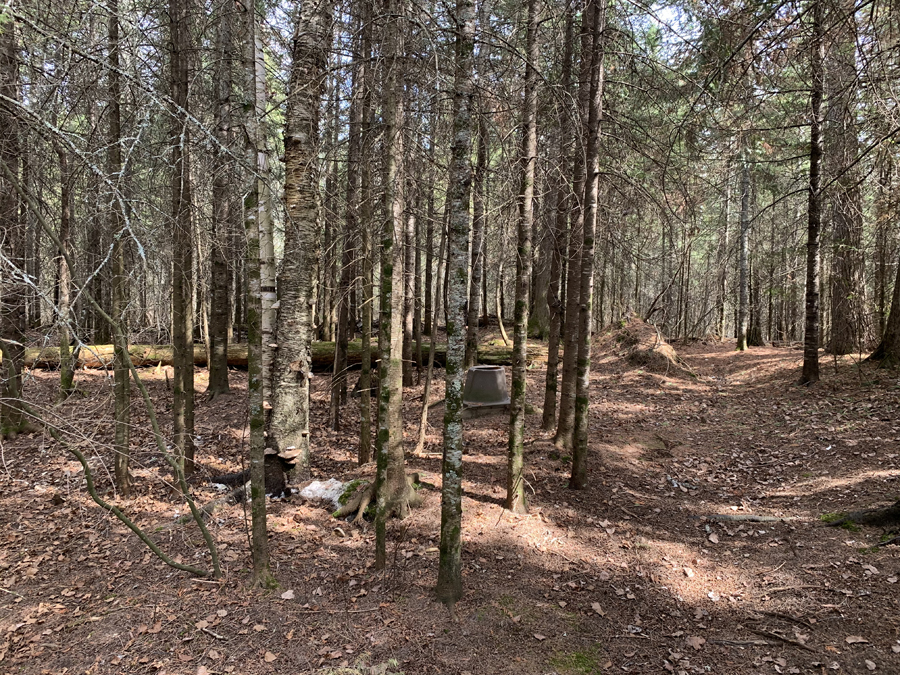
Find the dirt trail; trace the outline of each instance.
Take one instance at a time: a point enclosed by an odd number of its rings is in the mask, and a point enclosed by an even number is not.
[[[850,359],[823,365],[823,382],[809,390],[795,386],[802,354],[794,349],[765,348],[738,355],[731,345],[697,344],[675,347],[692,372],[647,372],[614,355],[597,354],[592,383],[590,489],[576,494],[566,488],[569,458],[553,448],[538,429],[540,414],[529,415],[527,455],[530,513],[519,518],[502,511],[507,419],[490,416],[471,421],[466,432],[464,527],[465,596],[456,609],[460,621],[454,624],[430,592],[436,577],[440,493],[425,486],[424,505],[403,523],[392,523],[387,575],[372,572],[372,532],[332,520],[327,510],[292,499],[269,503],[273,568],[282,588],[270,593],[249,590],[244,513],[239,505],[219,511],[213,526],[227,573],[221,583],[193,580],[153,562],[138,541],[87,499],[77,465],[49,440],[37,435],[3,443],[0,486],[0,673],[307,673],[361,662],[374,665],[397,659],[391,673],[724,673],[900,672],[899,563],[896,546],[872,549],[883,533],[877,529],[854,531],[820,527],[819,515],[893,502],[900,491],[900,384],[897,373],[857,368]],[[244,373],[231,373],[237,394],[198,404],[199,461],[215,472],[239,470],[242,449]],[[73,399],[57,411],[93,454],[101,489],[109,489],[111,384],[101,372],[78,372],[77,380],[86,397]],[[149,529],[170,523],[184,508],[169,501],[160,477],[166,475],[136,412],[136,498],[120,504]],[[356,414],[354,400],[345,413],[343,433],[324,432],[329,378],[314,378],[315,476],[339,478],[354,471]],[[164,528],[153,535],[167,550],[194,564],[206,561],[199,535],[191,528]],[[409,460],[426,482],[440,487],[440,415],[433,413],[427,458]],[[54,374],[35,371],[26,384],[27,396],[38,403],[52,400]],[[405,412],[409,447],[414,445],[420,387],[408,392]],[[164,374],[145,371],[161,411],[170,399]],[[710,521],[695,517],[714,514],[784,517],[780,522]],[[529,401],[541,405],[543,370],[530,372]],[[203,486],[201,499],[216,492]]]

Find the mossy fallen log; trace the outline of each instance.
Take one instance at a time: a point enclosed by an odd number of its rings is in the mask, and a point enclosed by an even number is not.
[[[130,345],[129,352],[133,363],[136,367],[173,366],[173,348],[169,345]],[[79,350],[77,364],[78,368],[99,369],[111,368],[113,363],[113,345],[85,345]],[[55,369],[59,367],[59,351],[57,347],[26,348],[25,367],[40,369]],[[333,366],[334,342],[313,342],[312,347],[312,369],[317,372],[328,372]],[[482,345],[479,349],[479,363],[486,365],[509,365],[511,361],[511,347],[492,345]],[[247,343],[229,344],[228,353],[228,366],[236,368],[247,368]],[[358,365],[361,361],[361,340],[348,343],[348,366]],[[529,356],[532,361],[546,361],[546,345],[536,343],[529,345]],[[205,347],[197,343],[194,347],[194,364],[204,368],[207,364],[207,355]],[[446,357],[446,344],[437,344],[435,358],[436,364],[443,365]],[[378,359],[377,350],[373,350],[373,359]],[[429,349],[426,341],[422,349]]]

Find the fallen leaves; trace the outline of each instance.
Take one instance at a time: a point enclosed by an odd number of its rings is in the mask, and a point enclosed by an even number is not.
[[[845,638],[845,642],[848,644],[868,644],[870,641],[860,636],[850,635]]]
[[[603,609],[599,602],[593,602],[591,605],[592,610],[601,617],[606,616],[606,612]]]
[[[292,590],[288,590],[286,591],[280,595],[281,599],[288,600],[292,600],[295,598],[294,591]]]
[[[701,648],[706,642],[705,638],[698,636],[690,636],[686,639],[686,643],[691,647],[696,650],[700,650]]]
[[[278,658],[276,654],[275,654],[270,651],[266,651],[264,657],[264,661],[267,663],[272,663]]]

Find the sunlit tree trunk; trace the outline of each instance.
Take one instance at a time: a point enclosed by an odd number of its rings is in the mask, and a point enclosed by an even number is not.
[[[606,10],[599,5],[604,0],[588,0],[583,16],[586,24],[582,29],[582,68],[589,68],[587,80],[590,88],[588,108],[581,114],[587,125],[582,132],[586,142],[585,174],[583,207],[584,215],[584,232],[580,266],[579,290],[580,300],[577,318],[578,344],[575,412],[572,453],[572,470],[569,486],[574,489],[587,488],[587,453],[589,430],[590,377],[591,354],[594,242],[597,226],[600,171],[600,131],[604,77],[601,37]]]
[[[270,433],[272,445],[285,460],[297,462],[300,475],[308,475],[310,438],[309,417],[309,379],[312,375],[310,354],[313,326],[312,306],[315,263],[318,256],[318,229],[321,217],[318,166],[319,111],[323,92],[330,32],[328,14],[324,5],[303,4],[299,12],[293,41],[285,135],[285,238],[283,263],[279,285],[281,290],[276,331],[277,352],[273,377],[273,406]]]
[[[524,435],[526,395],[528,322],[532,259],[532,236],[534,217],[535,166],[537,157],[537,75],[536,66],[538,58],[537,30],[538,26],[537,0],[528,0],[527,11],[525,85],[522,120],[522,170],[517,227],[516,289],[514,321],[511,394],[508,452],[506,508],[514,512],[527,512],[524,472]]]
[[[383,40],[383,124],[385,149],[383,163],[384,207],[385,213],[381,251],[381,358],[380,365],[379,418],[376,442],[377,475],[376,532],[375,569],[383,569],[386,564],[386,520],[393,515],[404,517],[408,510],[408,485],[406,479],[401,410],[403,386],[402,373],[403,326],[404,201],[402,176],[404,107],[401,75],[398,71],[403,47],[402,35],[405,0],[386,0],[384,7],[385,22]]]
[[[272,215],[273,201],[265,128],[263,124],[267,109],[266,64],[260,36],[255,33],[255,65],[254,88],[248,95],[252,97],[259,126],[257,132],[257,159],[254,165],[258,174],[257,195],[261,308],[260,324],[261,336],[261,358],[263,403],[267,424],[271,421],[269,407],[274,403],[273,384],[277,343],[276,330],[278,307],[275,247],[275,227]]]
[[[251,544],[254,583],[266,587],[273,585],[269,562],[265,488],[265,436],[266,416],[264,406],[264,382],[265,378],[263,356],[261,266],[260,254],[261,222],[260,194],[263,189],[265,162],[265,142],[259,126],[260,119],[256,93],[260,84],[257,79],[262,75],[259,68],[259,43],[256,36],[256,11],[246,13],[243,34],[243,57],[244,95],[251,104],[244,107],[244,124],[246,131],[245,148],[247,164],[250,168],[243,204],[246,242],[245,265],[247,276],[247,291],[245,299],[248,352],[248,419],[250,431],[249,443],[251,515]]]
[[[580,302],[580,263],[584,237],[584,211],[583,204],[585,177],[585,143],[575,143],[575,160],[573,164],[573,192],[572,207],[564,284],[565,311],[563,319],[566,329],[563,333],[563,361],[558,420],[553,442],[560,449],[571,449],[574,434],[578,343],[577,318]],[[578,107],[580,111],[588,110],[590,91],[590,68],[582,64],[579,72],[578,95]],[[584,14],[582,16],[582,33],[586,30]]]
[[[372,233],[374,229],[374,211],[371,175],[371,163],[374,159],[374,134],[371,122],[372,108],[372,70],[369,64],[372,52],[372,34],[373,28],[371,3],[363,2],[362,6],[361,59],[357,75],[361,90],[360,107],[360,191],[361,271],[362,305],[361,366],[359,382],[360,396],[360,433],[358,453],[358,464],[365,464],[371,460],[372,451],[371,396],[372,379],[371,356],[371,340],[373,309],[373,258]]]
[[[457,0],[455,12],[456,27],[453,137],[450,166],[449,211],[449,297],[445,380],[446,384],[442,476],[440,559],[437,586],[438,597],[451,608],[462,595],[461,538],[463,426],[462,421],[462,392],[465,370],[466,336],[465,327],[469,258],[470,204],[472,185],[472,126],[473,68],[475,17],[473,0]]]

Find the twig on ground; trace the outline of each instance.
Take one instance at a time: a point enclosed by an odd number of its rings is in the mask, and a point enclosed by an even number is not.
[[[226,638],[225,637],[214,632],[205,626],[204,628],[199,629],[201,630],[205,633],[206,633],[218,640],[226,640]]]
[[[783,592],[792,590],[807,589],[834,590],[818,585],[795,585],[796,586],[773,587],[775,588],[760,589],[765,593],[772,593]]]
[[[787,644],[801,648],[814,653],[818,653],[818,650],[803,643],[769,631],[748,627],[749,630],[754,633],[762,636],[778,640]]]
[[[643,517],[640,516],[628,510],[621,506],[619,506],[619,509],[626,514],[631,517],[638,520],[643,520]]]
[[[811,630],[816,629],[813,625],[801,618],[784,613],[774,611],[760,610],[752,610],[756,613],[782,619],[789,622],[799,624]]]
[[[774,646],[774,643],[764,640],[741,640],[719,639],[708,639],[706,643],[729,646]]]
[[[374,612],[380,610],[378,606],[373,608],[352,609],[346,610],[308,610],[296,612],[298,614],[319,614],[323,613],[328,614],[338,614],[345,613],[350,614]]]

